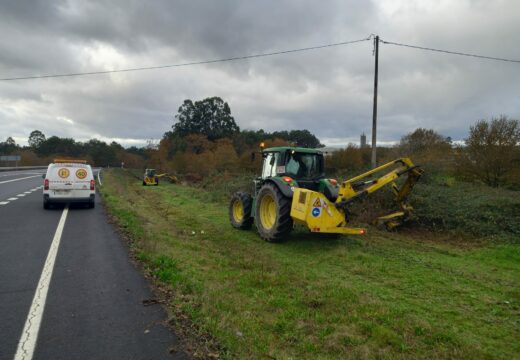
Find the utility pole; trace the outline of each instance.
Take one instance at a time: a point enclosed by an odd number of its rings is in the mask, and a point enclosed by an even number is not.
[[[373,108],[373,112],[372,135],[372,141],[371,164],[372,168],[376,168],[377,164],[376,149],[377,145],[376,141],[377,125],[377,107],[378,85],[378,66],[379,44],[379,36],[375,36],[374,41],[375,68],[374,79],[374,89]]]

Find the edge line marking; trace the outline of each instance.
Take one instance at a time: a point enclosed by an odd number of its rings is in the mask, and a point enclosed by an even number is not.
[[[66,206],[63,211],[57,227],[45,262],[43,268],[25,324],[17,349],[14,360],[31,360],[33,356],[44,311],[46,299],[53,272],[55,263],[62,235],[68,212],[68,206]]]

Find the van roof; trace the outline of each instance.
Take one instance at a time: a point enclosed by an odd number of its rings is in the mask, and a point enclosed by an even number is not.
[[[87,164],[87,162],[86,160],[74,159],[54,159],[53,163],[72,163],[83,164]]]

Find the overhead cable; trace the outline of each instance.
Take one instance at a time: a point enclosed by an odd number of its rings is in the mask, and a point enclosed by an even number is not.
[[[371,39],[371,35],[369,37],[357,40],[347,41],[309,47],[285,50],[273,52],[248,55],[210,60],[198,61],[184,63],[165,65],[143,67],[98,71],[70,73],[57,74],[38,75],[4,78],[0,78],[0,81],[10,81],[19,80],[38,79],[64,77],[68,77],[92,75],[116,73],[150,70],[167,68],[182,67],[225,62],[272,56],[284,54],[316,50],[325,48],[341,46],[367,41]]]
[[[468,53],[458,52],[446,50],[432,48],[413,45],[399,43],[382,40],[380,40],[383,44],[387,44],[392,45],[417,49],[436,52],[444,53],[462,56],[472,57],[485,59],[499,61],[516,63],[520,63],[520,60],[510,59],[495,57],[481,55]]]

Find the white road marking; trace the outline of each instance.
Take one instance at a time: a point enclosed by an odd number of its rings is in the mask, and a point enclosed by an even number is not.
[[[33,356],[37,341],[39,331],[44,310],[47,295],[62,235],[68,212],[68,206],[66,206],[63,211],[48,253],[39,282],[37,287],[21,337],[19,341],[17,350],[13,360],[31,360]]]
[[[21,180],[37,177],[41,175],[33,175],[35,176],[31,176],[20,178],[8,180],[2,181],[1,180],[0,184],[8,183],[16,181],[20,181]]]
[[[10,201],[14,201],[18,199],[19,198],[23,197],[30,194],[34,191],[39,190],[36,188],[28,191],[26,191],[17,195],[14,197],[8,199],[4,201],[1,201],[0,204],[1,206],[6,205],[10,203]]]
[[[98,173],[98,176],[97,176],[99,184],[102,186],[102,182],[100,177],[101,169],[100,169]]]

